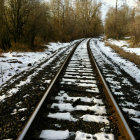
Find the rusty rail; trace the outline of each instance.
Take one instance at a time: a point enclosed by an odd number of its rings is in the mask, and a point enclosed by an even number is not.
[[[104,89],[104,91],[106,98],[110,103],[113,108],[113,109],[115,112],[117,119],[118,123],[118,127],[119,127],[122,138],[119,139],[122,139],[126,138],[128,140],[135,140],[135,138],[125,119],[122,113],[115,100],[105,80],[97,64],[93,55],[89,44],[90,43],[90,39],[88,42],[88,50],[90,57],[91,61],[96,68],[97,71],[99,75],[100,81],[103,85]]]

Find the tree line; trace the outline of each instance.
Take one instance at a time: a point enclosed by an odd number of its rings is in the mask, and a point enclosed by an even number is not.
[[[0,48],[5,51],[13,47],[23,46],[23,44],[31,49],[33,49],[38,45],[43,42],[56,41],[69,41],[80,38],[87,37],[94,37],[98,36],[103,33],[103,27],[102,23],[100,9],[102,4],[95,1],[89,0],[76,0],[74,3],[73,0],[52,0],[49,2],[45,2],[45,3],[40,0],[1,0],[0,3]]]
[[[140,3],[138,0],[137,5],[137,6],[133,8],[131,8],[125,3],[120,7],[118,7],[118,0],[116,0],[116,7],[114,8],[110,8],[107,14],[105,21],[105,33],[107,37],[108,38],[112,38],[119,39],[128,36],[130,36],[132,39],[133,44],[136,45],[139,43],[140,39],[140,13],[139,9]]]
[[[116,0],[116,8],[110,8],[107,14],[104,26],[101,17],[101,6],[103,5],[95,0],[51,0],[48,2],[43,2],[43,0],[0,0],[0,49],[6,51],[12,49],[28,48],[33,51],[37,46],[39,46],[44,42],[55,41],[59,41],[63,42],[70,41],[76,39],[90,37],[98,37],[104,33],[109,38],[114,38],[118,39],[127,36],[132,36],[134,44],[138,44],[140,40],[140,17],[138,9],[132,9],[125,4],[118,8],[118,0]],[[140,4],[138,1],[137,5],[140,6]]]

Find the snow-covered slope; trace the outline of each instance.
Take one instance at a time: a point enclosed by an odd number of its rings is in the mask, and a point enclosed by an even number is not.
[[[117,46],[127,52],[133,53],[139,56],[140,56],[140,48],[131,48],[131,47],[127,41],[121,40],[108,39],[107,42],[111,43],[112,44]]]
[[[24,52],[20,53],[14,52],[10,53],[3,53],[0,57],[0,86],[7,81],[16,74],[17,74],[23,71],[30,69],[30,70],[35,67],[40,63],[42,62],[53,55],[55,51],[56,51],[60,48],[62,48],[67,46],[71,43],[50,43],[47,47],[45,51],[43,52]]]

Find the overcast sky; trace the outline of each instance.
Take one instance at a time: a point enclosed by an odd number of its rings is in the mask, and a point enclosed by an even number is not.
[[[112,6],[115,6],[116,0],[102,0],[100,1],[104,1],[108,4]],[[126,0],[127,4],[130,6],[134,6],[135,5],[135,1],[137,0]],[[124,0],[118,0],[119,4],[121,1],[121,3],[126,1]]]
[[[104,20],[107,12],[110,6],[111,7],[115,7],[116,5],[116,0],[97,0],[100,1],[103,3],[101,10],[102,12],[102,19]],[[137,0],[126,0],[126,3],[131,7],[134,7],[136,3]],[[122,5],[125,1],[125,0],[118,0],[118,7]]]

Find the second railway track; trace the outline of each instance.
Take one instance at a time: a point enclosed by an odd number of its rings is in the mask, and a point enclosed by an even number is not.
[[[89,40],[90,39],[86,39],[76,46],[63,65],[52,82],[46,93],[40,102],[21,134],[18,139],[20,140],[24,139],[26,140],[35,139],[58,140],[94,140],[98,140],[129,139],[135,139],[123,117],[119,110],[114,103],[111,98],[108,94],[108,90],[105,86],[105,84],[97,68],[96,64],[97,63],[93,64],[93,59],[90,53],[90,49],[88,48]]]

